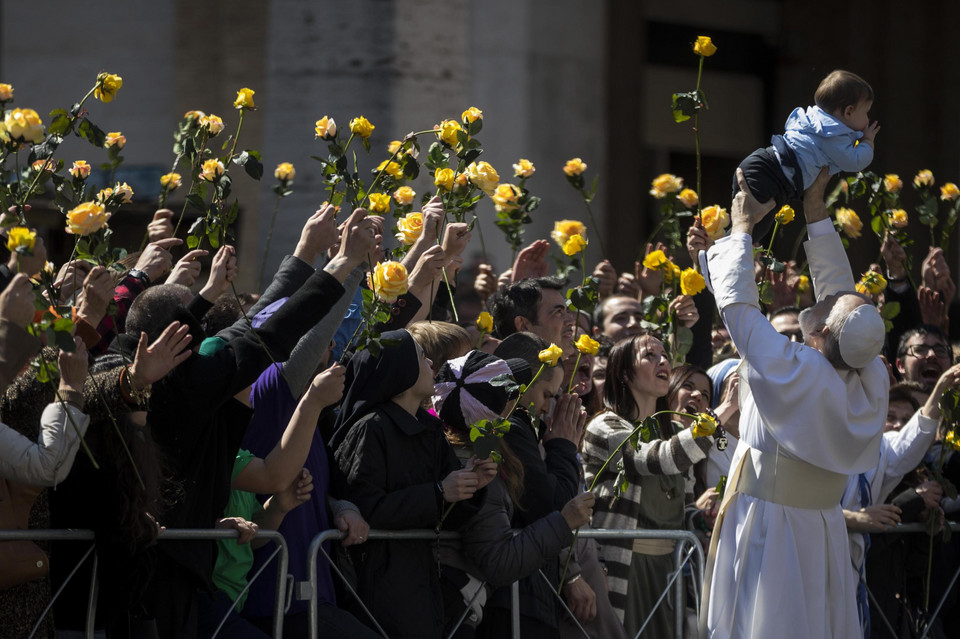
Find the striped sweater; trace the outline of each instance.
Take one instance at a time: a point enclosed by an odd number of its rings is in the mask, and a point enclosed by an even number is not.
[[[636,480],[641,475],[669,475],[685,473],[695,463],[705,458],[713,443],[713,437],[694,439],[691,429],[687,428],[667,439],[639,443],[639,450],[635,450],[627,443],[604,470],[593,492],[597,497],[592,524],[593,528],[636,529],[640,508],[641,490]],[[588,422],[583,448],[583,457],[587,484],[591,485],[597,473],[615,448],[629,436],[634,427],[632,423],[607,410]],[[610,601],[622,621],[627,597],[627,582],[632,553],[633,540],[607,540],[601,552],[609,572]],[[617,462],[622,461],[628,483],[627,489],[614,502],[615,480],[619,471]]]

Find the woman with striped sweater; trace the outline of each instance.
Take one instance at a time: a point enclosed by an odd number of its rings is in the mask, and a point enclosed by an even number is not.
[[[695,463],[704,459],[713,442],[711,436],[694,439],[692,429],[676,427],[666,415],[638,439],[636,449],[629,443],[623,446],[601,475],[594,491],[596,500],[593,528],[615,528],[680,529],[684,527],[685,473]],[[589,486],[609,457],[643,419],[664,408],[663,401],[668,391],[671,367],[663,345],[655,336],[643,334],[620,341],[613,348],[609,357],[603,394],[604,410],[587,425],[583,451],[586,479]],[[666,586],[667,577],[673,569],[673,542],[657,540],[609,540],[601,551],[609,572],[610,602],[621,617],[629,636],[635,636]],[[647,627],[643,636],[658,637],[673,636],[674,602],[668,597],[657,610]],[[616,481],[621,463],[628,484],[626,490],[616,496]]]

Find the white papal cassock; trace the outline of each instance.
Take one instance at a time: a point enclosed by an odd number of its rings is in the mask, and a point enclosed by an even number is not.
[[[886,369],[878,357],[860,370],[836,370],[820,352],[777,333],[760,311],[754,273],[751,237],[741,233],[720,240],[700,258],[725,324],[743,360],[740,370],[740,439],[727,484],[737,486],[727,494],[717,523],[713,570],[709,569],[701,618],[701,637],[824,638],[850,639],[860,634],[856,605],[856,581],[850,569],[850,550],[839,501],[848,477],[876,466],[887,407],[889,384]],[[833,293],[854,291],[854,280],[841,242],[829,219],[809,225],[805,248],[818,301]]]

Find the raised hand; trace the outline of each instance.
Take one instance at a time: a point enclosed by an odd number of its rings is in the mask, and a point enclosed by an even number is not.
[[[498,282],[493,267],[488,264],[480,264],[478,267],[478,273],[473,283],[474,290],[480,298],[483,303],[496,292],[498,287]]]
[[[443,240],[441,244],[449,264],[449,261],[462,254],[467,246],[471,236],[468,224],[464,223],[451,222],[445,227]]]
[[[668,312],[676,315],[677,319],[681,325],[689,328],[696,324],[699,319],[699,313],[692,297],[685,295],[680,295],[673,299],[668,306]]]
[[[576,496],[566,503],[561,511],[561,514],[571,530],[574,530],[590,523],[592,516],[595,497],[593,493],[585,492]]]
[[[173,211],[169,209],[159,209],[154,214],[152,220],[147,227],[147,232],[148,240],[152,242],[173,237],[174,233],[174,228],[171,220],[174,215]]]
[[[321,409],[334,404],[341,399],[344,391],[345,375],[345,368],[336,362],[329,368],[316,375],[306,392],[303,401],[312,403]]]
[[[223,245],[218,250],[211,264],[211,269],[206,283],[199,293],[203,298],[210,302],[214,302],[225,293],[238,274],[236,250],[233,246]]]
[[[109,304],[113,300],[114,282],[107,269],[101,266],[95,266],[84,280],[78,299],[78,317],[86,321],[93,327],[97,327],[106,314]]]
[[[81,338],[74,336],[75,349],[72,353],[61,350],[58,355],[58,364],[60,372],[60,382],[59,387],[60,391],[67,391],[82,392],[83,385],[88,373],[89,362],[86,348]]]
[[[202,257],[208,256],[208,251],[200,249],[196,249],[190,251],[179,260],[174,265],[166,282],[168,284],[179,284],[190,287],[195,283],[201,272],[202,266],[198,260]]]
[[[337,207],[331,204],[325,204],[307,219],[293,255],[311,266],[321,254],[338,241],[338,231],[336,221]]]
[[[21,328],[26,328],[34,318],[34,297],[32,285],[28,277],[21,273],[17,273],[0,295],[0,317]]]
[[[148,339],[146,333],[141,333],[134,361],[129,367],[130,378],[137,389],[142,389],[161,379],[180,363],[186,360],[193,353],[189,348],[192,339],[187,325],[182,325],[178,322],[172,322],[163,332],[157,340],[148,345]]]
[[[423,298],[423,292],[430,290],[431,284],[442,277],[442,270],[447,262],[446,256],[442,247],[434,245],[423,252],[409,275],[408,290],[419,298]]]
[[[601,300],[612,295],[617,284],[617,275],[616,271],[609,260],[604,259],[596,265],[593,271],[592,276],[597,278],[599,282],[598,291]]]
[[[547,275],[548,269],[547,257],[549,252],[549,242],[545,240],[536,240],[519,252],[513,266],[512,281],[517,282],[523,279],[542,277]]]
[[[170,251],[173,247],[181,245],[183,241],[178,238],[168,238],[149,243],[141,254],[134,268],[145,272],[150,282],[155,282],[171,270],[173,261]]]
[[[555,438],[564,438],[578,446],[586,421],[586,414],[582,407],[582,400],[575,394],[562,393],[556,402],[551,415],[550,427],[543,437],[544,441]]]

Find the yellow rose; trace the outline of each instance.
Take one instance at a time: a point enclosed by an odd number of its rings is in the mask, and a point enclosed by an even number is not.
[[[482,311],[479,315],[476,321],[476,328],[483,334],[487,334],[493,332],[493,319],[491,314],[486,311]]]
[[[887,192],[896,194],[901,190],[903,185],[901,180],[897,174],[887,174],[884,178],[884,186]]]
[[[397,223],[398,232],[396,234],[396,238],[403,244],[407,246],[411,245],[422,235],[423,227],[423,218],[421,212],[412,212],[399,219]]]
[[[10,252],[18,252],[22,254],[32,254],[35,244],[36,232],[24,227],[13,227],[8,231],[7,247]]]
[[[398,153],[403,143],[401,140],[393,140],[388,144],[387,151],[389,154],[393,155]]]
[[[240,109],[256,109],[253,97],[256,92],[248,88],[242,88],[237,92],[237,96],[234,103],[235,108]]]
[[[434,182],[435,186],[442,188],[447,191],[451,190],[453,186],[455,175],[454,171],[449,168],[444,168],[436,171],[434,178]]]
[[[13,99],[14,89],[12,85],[4,83],[0,83],[0,102],[5,102],[9,101]]]
[[[560,220],[555,222],[554,227],[550,234],[552,239],[562,248],[572,235],[586,236],[586,228],[584,224],[575,220]]]
[[[682,271],[680,278],[681,291],[683,295],[693,296],[704,290],[705,286],[705,281],[702,275],[693,268],[687,268]]]
[[[955,430],[951,430],[947,432],[944,442],[951,448],[956,451],[960,451],[960,438]]]
[[[375,170],[378,172],[383,171],[395,179],[401,178],[403,174],[402,167],[396,162],[391,161],[388,159],[380,163]]]
[[[682,202],[686,207],[691,208],[695,206],[699,201],[698,194],[693,189],[683,188],[678,195],[678,200]]]
[[[520,189],[514,185],[505,183],[497,186],[491,197],[497,211],[510,211],[515,210],[519,206],[517,202],[521,194]]]
[[[888,211],[889,220],[891,225],[895,228],[905,228],[908,224],[908,216],[906,211],[902,209],[898,209],[894,210]]]
[[[6,112],[4,119],[5,128],[11,139],[18,141],[23,141],[36,144],[43,140],[44,135],[42,122],[38,114],[35,110],[27,108],[23,109],[18,108]]]
[[[663,273],[664,279],[667,284],[674,284],[679,282],[682,274],[680,268],[674,263],[668,260],[660,269]]]
[[[916,188],[929,187],[934,185],[935,182],[933,172],[925,169],[918,172],[914,178],[913,183]]]
[[[582,161],[580,157],[576,157],[567,161],[562,171],[569,177],[574,177],[582,175],[586,170],[588,165]]]
[[[593,339],[584,333],[577,340],[574,344],[578,351],[584,354],[595,355],[598,353],[599,347],[600,345],[598,341]]]
[[[394,200],[401,206],[406,206],[411,205],[417,193],[409,186],[403,186],[394,191],[393,196]]]
[[[799,275],[797,282],[797,291],[802,294],[808,292],[810,289],[810,280],[808,276],[804,275]]]
[[[659,270],[666,264],[669,262],[665,254],[662,250],[654,250],[645,257],[643,261],[643,266],[650,270]]]
[[[706,413],[699,413],[695,418],[692,425],[693,435],[694,438],[698,438],[712,435],[715,431],[717,426],[716,420],[710,415]]]
[[[480,119],[482,120],[482,111],[476,107],[471,106],[466,110],[462,114],[461,118],[463,122],[468,124]]]
[[[105,206],[113,195],[113,188],[108,187],[100,190],[95,197],[95,201],[99,204]]]
[[[126,141],[126,137],[120,132],[108,132],[105,137],[104,146],[106,148],[117,146],[118,150],[124,148]]]
[[[694,53],[704,57],[709,57],[715,54],[718,48],[712,43],[710,36],[699,36],[693,46]]]
[[[111,102],[116,95],[117,91],[121,88],[123,83],[121,77],[116,75],[105,73],[99,73],[97,80],[97,84],[94,95],[98,99],[105,103]]]
[[[941,200],[950,201],[956,200],[960,195],[960,187],[959,189],[955,183],[949,182],[941,186]]]
[[[105,226],[111,214],[105,211],[104,207],[95,202],[84,202],[79,205],[67,213],[67,225],[66,232],[75,235],[86,236],[99,230]]]
[[[551,343],[548,348],[541,350],[538,354],[539,361],[549,366],[555,366],[563,353],[563,349]]]
[[[562,247],[564,254],[568,256],[573,256],[579,253],[587,246],[587,242],[583,237],[578,234],[573,234]]]
[[[520,158],[517,163],[512,165],[515,172],[515,177],[528,178],[532,176],[536,169],[532,162],[526,159]]]
[[[493,191],[499,183],[500,179],[496,170],[488,162],[482,161],[471,163],[466,170],[466,175],[473,184],[489,196],[492,195]]]
[[[207,115],[202,111],[196,110],[192,110],[185,113],[184,118],[195,121],[201,121]]]
[[[114,188],[114,194],[120,197],[122,204],[127,204],[133,201],[134,190],[125,182],[121,183],[117,183]]]
[[[178,173],[172,172],[161,176],[160,180],[161,186],[164,190],[172,191],[178,188],[182,185],[182,176]]]
[[[349,128],[351,133],[365,139],[369,138],[375,128],[365,117],[361,115],[349,121]]]
[[[293,164],[288,162],[284,162],[279,164],[276,168],[274,174],[275,178],[284,183],[292,181],[295,177],[295,168]]]
[[[887,286],[887,281],[880,273],[871,270],[864,273],[861,279],[855,286],[858,293],[871,295],[877,295],[885,290]]]
[[[390,209],[390,196],[385,193],[371,193],[369,196],[369,203],[370,201],[369,211],[375,213],[387,213]]]
[[[46,172],[53,173],[57,166],[57,162],[52,159],[54,158],[48,158],[34,161],[31,166],[31,169],[36,172]]]
[[[463,130],[462,126],[456,121],[447,119],[443,121],[438,125],[433,126],[435,131],[436,131],[439,138],[446,144],[454,148],[458,143],[458,132]]]
[[[782,225],[788,224],[794,219],[795,213],[794,209],[788,205],[784,205],[775,215],[775,221]]]
[[[213,182],[224,173],[224,164],[217,159],[210,159],[203,162],[201,176],[205,181]]]
[[[845,235],[852,239],[859,238],[862,230],[862,223],[856,212],[851,209],[842,207],[836,209],[836,219]]]
[[[469,182],[468,178],[465,174],[461,173],[457,174],[454,180],[453,187],[454,192],[459,191],[467,187]]]
[[[218,116],[213,114],[203,116],[200,120],[200,126],[206,128],[211,137],[218,135],[223,130],[224,126],[222,119]]]
[[[717,240],[724,236],[729,218],[726,209],[716,205],[712,205],[702,209],[700,216],[701,224],[708,235],[713,240]]]
[[[652,188],[649,193],[658,199],[663,199],[670,193],[676,193],[682,190],[683,186],[683,179],[671,174],[661,174],[652,181]]]
[[[378,263],[374,269],[372,274],[368,273],[367,278],[368,284],[377,297],[388,303],[395,301],[397,297],[407,292],[408,287],[407,278],[407,270],[401,263],[393,261]]]
[[[335,138],[337,131],[337,127],[334,119],[328,116],[324,116],[315,122],[315,129],[316,137],[326,140],[331,140]]]
[[[81,179],[85,179],[90,176],[91,166],[86,161],[77,159],[69,170],[69,172],[74,178]]]

